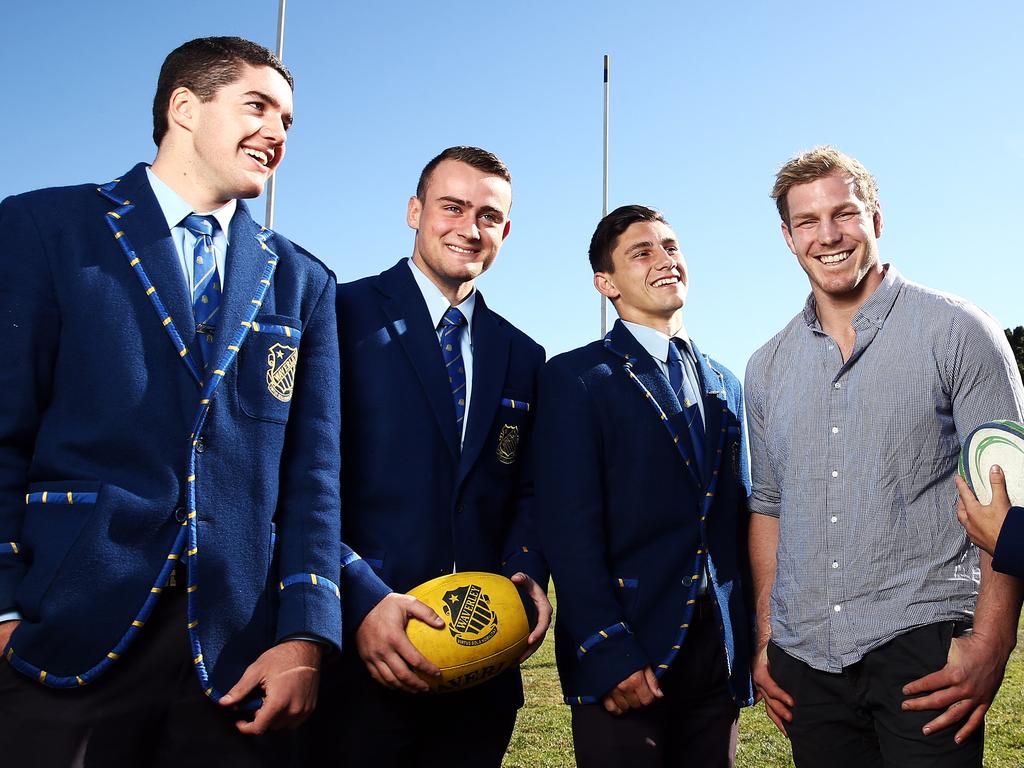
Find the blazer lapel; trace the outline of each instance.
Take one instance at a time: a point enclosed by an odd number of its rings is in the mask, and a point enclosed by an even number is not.
[[[478,291],[473,315],[472,328],[473,349],[472,384],[468,421],[463,442],[457,485],[462,481],[479,456],[500,402],[508,364],[510,342],[509,333],[499,325],[495,317],[486,306],[482,296]]]
[[[167,222],[152,191],[145,172],[146,165],[140,162],[104,195],[109,199],[128,207],[117,221],[117,225],[124,233],[124,238],[133,250],[166,310],[186,347],[194,346],[194,321],[190,296]],[[162,323],[155,310],[151,316],[154,323]],[[138,278],[133,274],[131,280],[137,282]],[[144,290],[139,283],[139,291]]]
[[[260,283],[267,266],[268,254],[257,237],[258,227],[251,217],[245,202],[239,199],[229,227],[229,242],[226,258],[221,305],[214,324],[215,338],[209,368],[213,368],[212,362],[219,364],[224,358],[227,347],[240,325],[252,308],[252,303],[260,287]],[[192,338],[189,342],[194,344],[194,325]]]
[[[699,470],[694,459],[694,453],[688,430],[684,422],[685,414],[665,375],[651,356],[621,322],[617,320],[606,340],[606,347],[615,354],[628,358],[632,363],[631,369],[638,394],[650,399],[652,417],[664,420],[668,438],[672,440],[695,483],[701,488],[702,484]]]
[[[381,286],[389,298],[383,303],[383,308],[424,390],[441,432],[453,458],[459,455],[458,437],[456,433],[455,414],[451,390],[441,354],[438,339],[422,295],[410,271],[410,266],[403,261],[381,274]]]
[[[691,344],[697,363],[697,369],[703,396],[705,436],[705,457],[704,466],[708,468],[709,476],[718,468],[721,461],[725,435],[725,422],[723,412],[723,406],[726,400],[722,378],[710,364],[708,358],[702,354],[691,338]]]

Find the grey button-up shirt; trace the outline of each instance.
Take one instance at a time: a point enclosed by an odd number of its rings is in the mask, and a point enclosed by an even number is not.
[[[889,265],[885,277],[854,318],[855,347],[845,364],[837,344],[820,328],[812,295],[801,313],[750,358],[745,383],[753,488],[751,511],[780,518],[777,570],[771,597],[772,639],[778,646],[816,669],[835,672],[860,660],[864,654],[912,628],[944,620],[971,621],[980,577],[979,556],[956,519],[954,474],[962,441],[980,423],[999,418],[1021,420],[1024,392],[1005,334],[990,316],[964,300],[907,281]]]

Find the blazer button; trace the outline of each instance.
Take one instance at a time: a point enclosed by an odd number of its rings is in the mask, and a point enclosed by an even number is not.
[[[188,515],[187,510],[183,507],[179,507],[174,510],[173,516],[176,522],[180,523],[184,523],[187,519]]]
[[[197,453],[204,453],[206,446],[205,439],[202,435],[197,439],[195,449]]]

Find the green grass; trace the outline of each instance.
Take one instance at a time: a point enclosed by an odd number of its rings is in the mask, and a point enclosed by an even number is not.
[[[520,712],[503,768],[571,768],[574,764],[568,706],[562,704],[553,651],[553,636],[550,632],[544,645],[523,667],[526,704]],[[986,719],[986,741],[984,765],[988,768],[1022,768],[1024,762],[1024,622],[1018,636],[1018,645],[1011,658],[1003,685]],[[736,763],[739,768],[788,768],[792,766],[788,742],[774,727],[760,705],[742,710],[740,721],[740,737]]]

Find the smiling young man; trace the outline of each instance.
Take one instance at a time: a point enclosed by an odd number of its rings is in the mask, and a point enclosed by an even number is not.
[[[243,38],[195,39],[172,52],[163,63],[153,105],[156,158],[107,183],[41,190],[9,198],[0,207],[0,307],[8,361],[0,375],[0,598],[0,755],[16,765],[273,765],[279,743],[265,732],[299,723],[315,704],[321,653],[340,641],[338,478],[338,364],[333,275],[306,252],[252,220],[242,198],[257,197],[283,157],[292,118],[292,76],[271,52]]]
[[[537,424],[535,483],[543,546],[557,589],[556,655],[565,701],[570,705],[577,764],[582,767],[731,766],[735,755],[738,708],[752,703],[749,663],[752,609],[746,548],[747,514],[747,472],[740,384],[733,374],[696,348],[682,321],[690,280],[676,235],[658,211],[633,204],[616,209],[599,223],[589,250],[596,290],[611,300],[620,318],[605,339],[553,358],[542,370]]]
[[[751,358],[745,375],[752,465],[750,544],[758,613],[758,643],[752,677],[773,722],[790,737],[797,767],[883,766],[981,766],[983,748],[983,717],[997,690],[1015,638],[1022,591],[1020,582],[993,571],[990,557],[973,548],[957,521],[955,477],[961,441],[979,424],[997,418],[1021,419],[1024,397],[1006,337],[992,318],[964,300],[916,285],[878,258],[883,219],[875,181],[859,161],[824,145],[793,158],[779,170],[774,188],[784,239],[808,277],[812,289],[803,311]]]
[[[337,303],[342,355],[343,461],[341,478],[345,541],[363,557],[342,569],[346,647],[334,676],[325,677],[322,705],[312,728],[313,754],[340,753],[344,765],[407,768],[430,766],[481,768],[500,766],[523,696],[518,670],[509,671],[474,689],[437,696],[422,695],[428,686],[415,672],[437,673],[408,641],[404,626],[412,618],[449,631],[431,609],[404,593],[422,582],[455,571],[498,571],[527,586],[537,605],[540,620],[531,636],[530,654],[542,641],[551,613],[543,587],[547,577],[533,527],[530,449],[536,376],[544,358],[543,349],[487,306],[475,282],[489,268],[509,233],[512,192],[508,168],[490,152],[472,147],[451,147],[429,161],[408,204],[406,222],[415,232],[412,255],[379,275],[338,286]]]

